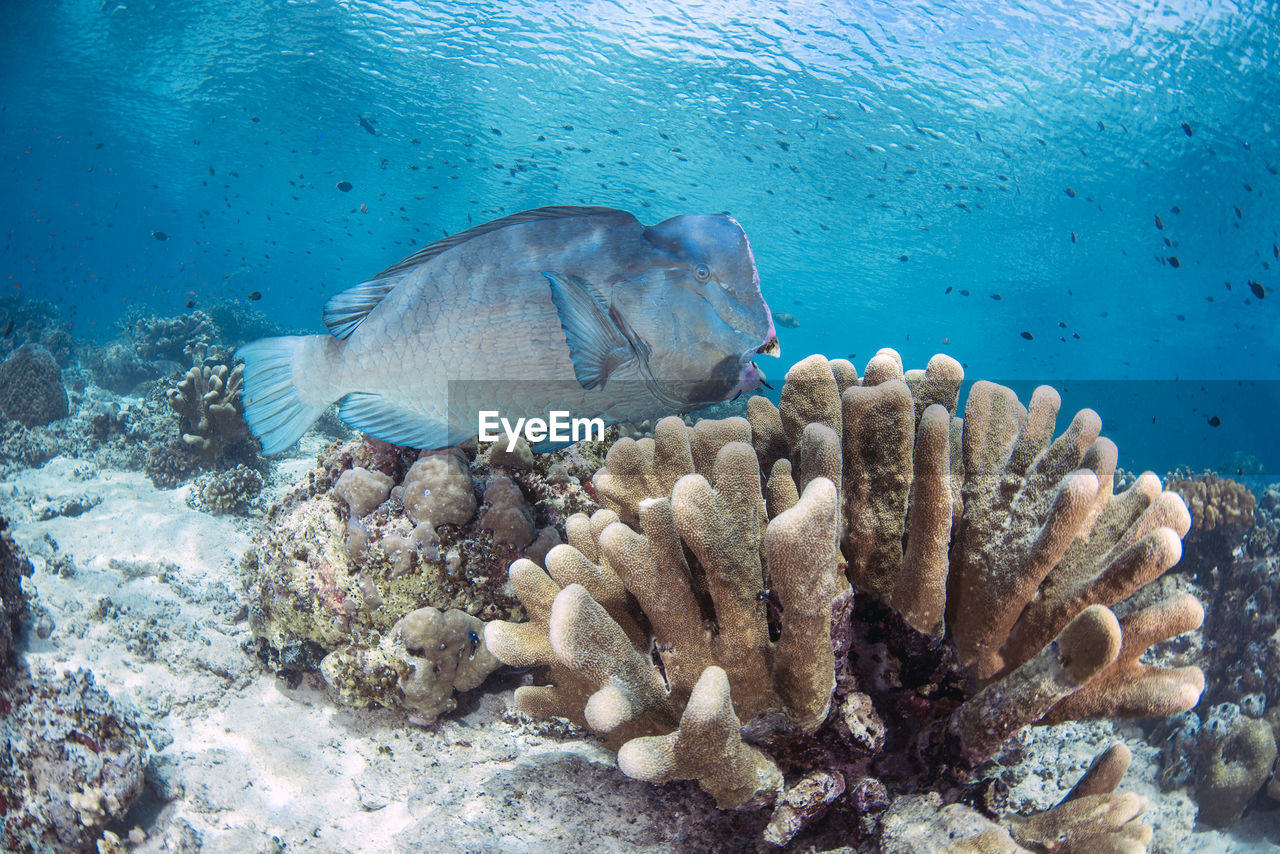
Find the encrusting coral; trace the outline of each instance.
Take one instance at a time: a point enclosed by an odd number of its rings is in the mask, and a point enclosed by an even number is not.
[[[962,420],[955,415],[963,373],[954,359],[936,355],[926,370],[905,372],[895,351],[882,350],[859,379],[851,363],[812,356],[789,371],[778,408],[760,397],[748,401],[748,416],[688,426],[676,417],[657,422],[652,439],[617,441],[593,481],[603,512],[567,520],[568,542],[547,554],[546,572],[526,560],[512,564],[509,580],[531,618],[528,624],[494,622],[485,627],[488,648],[506,664],[548,667],[548,684],[519,689],[516,706],[534,716],[561,715],[591,728],[617,750],[622,771],[647,780],[694,779],[725,808],[767,804],[783,790],[784,773],[830,769],[853,785],[877,774],[905,787],[941,777],[961,780],[1025,724],[1099,716],[1160,716],[1192,707],[1204,686],[1197,668],[1160,669],[1139,661],[1146,647],[1198,625],[1203,613],[1193,599],[1162,603],[1119,620],[1109,609],[1177,563],[1190,519],[1184,504],[1149,473],[1114,494],[1116,447],[1102,437],[1098,414],[1086,409],[1054,440],[1060,397],[1041,386],[1025,408],[1011,390],[985,381],[973,385]],[[889,657],[850,645],[852,629],[853,587],[859,612],[895,615],[876,631],[898,647]],[[906,756],[889,756],[885,739]]]

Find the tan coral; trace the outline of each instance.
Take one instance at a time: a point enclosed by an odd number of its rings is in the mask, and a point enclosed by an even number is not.
[[[604,467],[594,474],[592,482],[602,506],[617,513],[622,521],[633,526],[637,525],[636,506],[644,498],[669,497],[673,486],[679,478],[694,471],[694,462],[689,429],[679,417],[671,416],[660,420],[655,426],[653,438],[636,440],[625,438],[619,440],[608,450]]]
[[[704,568],[708,591],[714,603],[719,630],[714,641],[717,659],[729,671],[740,676],[737,701],[745,717],[753,717],[758,710],[772,703],[769,675],[769,634],[763,604],[758,595],[766,586],[759,544],[766,519],[755,454],[750,445],[737,442],[724,446],[715,464],[715,487],[700,474],[687,475],[675,484],[671,501],[678,532]]]
[[[1257,502],[1252,492],[1242,483],[1207,472],[1195,475],[1183,472],[1177,472],[1169,478],[1167,488],[1183,497],[1194,521],[1193,529],[1197,532],[1221,531],[1225,533],[1233,533],[1252,527]]]
[[[1002,827],[971,807],[961,804],[944,805],[937,793],[902,797],[890,808],[881,822],[880,851],[889,854],[1023,854],[1030,852],[1053,852],[1057,854],[1145,854],[1153,837],[1152,827],[1140,819],[1149,804],[1144,796],[1114,791],[1127,768],[1132,754],[1119,742],[1099,757],[1063,801],[1052,808],[1034,814],[1009,816]]]
[[[1102,425],[1097,415],[1088,409],[1077,415],[1067,432],[1050,446],[1059,400],[1057,394],[1044,386],[1036,390],[1029,408],[1024,410],[1010,390],[992,384],[976,383],[965,410],[963,515],[956,536],[957,554],[949,599],[951,621],[960,655],[980,679],[988,678],[1021,662],[1004,657],[1001,648],[1026,605],[1034,598],[1040,585],[1078,536],[1083,535],[1101,487],[1101,472],[1078,467],[1086,449],[1097,439]]]
[[[951,718],[951,727],[959,737],[962,751],[975,763],[993,754],[998,747],[1021,728],[1038,720],[1056,703],[1087,685],[1114,662],[1121,649],[1121,627],[1109,609],[1095,604],[1077,616],[1055,640],[1004,678],[988,684],[959,708]]]
[[[562,588],[526,560],[512,564],[511,580],[531,616],[530,624],[490,623],[486,628],[486,643],[497,657],[516,665],[551,664],[554,686],[518,689],[517,705],[530,714],[558,714],[586,724],[619,748],[620,767],[627,773],[649,780],[695,779],[725,807],[770,801],[781,787],[781,776],[771,760],[741,740],[743,725],[813,729],[825,719],[835,682],[831,635],[832,605],[839,576],[836,493],[833,483],[821,477],[811,482],[796,505],[765,525],[758,474],[751,446],[730,441],[717,454],[713,485],[697,473],[686,476],[673,488],[673,500],[647,499],[637,505],[641,534],[615,521],[596,536],[601,563],[614,568],[649,620],[663,668],[655,667],[643,642],[632,639],[584,587],[574,584]],[[778,642],[771,641],[760,595],[767,570],[783,604]],[[549,556],[549,563],[593,564],[571,546],[559,546]],[[696,591],[705,588],[715,614],[714,631],[704,626]],[[683,559],[686,545],[698,560],[700,582]],[[571,530],[584,533],[580,521]]]
[[[241,395],[243,364],[231,368],[224,364],[196,365],[168,393],[168,400],[172,409],[182,417],[182,442],[208,459],[214,457],[229,445],[248,437],[248,428],[244,421]]]
[[[1061,400],[1054,389],[1039,387],[1025,408],[1011,390],[992,383],[975,383],[962,420],[952,418],[964,372],[947,356],[935,356],[925,371],[903,371],[897,353],[882,349],[871,361],[861,382],[841,394],[842,454],[841,498],[846,532],[842,546],[852,584],[891,604],[917,630],[939,637],[949,621],[962,659],[981,683],[1008,673],[1043,649],[1075,616],[1092,604],[1111,605],[1125,598],[1176,563],[1190,521],[1183,503],[1148,472],[1122,494],[1112,494],[1116,455],[1114,444],[1100,437],[1101,421],[1092,410],[1081,411],[1056,441],[1053,432]],[[805,456],[802,421],[810,412],[824,425],[834,424],[835,384],[819,357],[811,357],[792,370],[799,383],[794,393],[785,388],[778,422],[787,426],[793,478],[802,484],[806,476],[793,465]],[[770,510],[784,508],[791,497],[781,470],[770,462],[767,485]],[[769,406],[748,403],[753,423],[775,434]]]
[[[1198,628],[1204,620],[1203,607],[1192,595],[1182,594],[1131,614],[1120,621],[1123,642],[1115,661],[1087,684],[1055,705],[1039,722],[1047,724],[1096,717],[1150,717],[1171,715],[1187,710],[1197,703],[1205,685],[1203,672],[1197,667],[1162,668],[1142,663],[1141,656],[1154,644]]]
[[[805,426],[812,423],[824,424],[838,434],[842,433],[842,416],[839,403],[839,392],[836,379],[826,359],[819,355],[813,355],[795,364],[787,373],[782,393],[780,416],[784,436],[792,449],[798,448]]]
[[[981,685],[1010,673],[1042,651],[1073,619],[1091,605],[1115,605],[1177,563],[1190,520],[1182,501],[1148,472],[1121,494],[1112,494],[1117,450],[1100,435],[1101,421],[1091,409],[1078,413],[1061,437],[1052,435],[1061,399],[1050,387],[1039,387],[1025,408],[1010,389],[982,381],[973,385],[962,422],[949,418],[963,376],[955,361],[935,356],[926,372],[903,371],[893,351],[881,351],[869,364],[861,383],[843,391],[842,498],[847,532],[842,546],[853,585],[891,604],[918,630],[938,637],[949,623],[962,660]],[[1195,693],[1195,675],[1190,670],[1146,677],[1142,683],[1153,695],[1123,713],[1151,714],[1186,708]],[[780,421],[794,424],[800,412],[827,411],[812,399],[831,390],[816,359],[805,363],[802,408],[788,416],[786,389]],[[768,479],[772,503],[785,504],[787,490],[776,474]]]
[[[1064,799],[1069,800],[1090,795],[1113,793],[1130,766],[1133,752],[1122,742],[1117,741],[1094,759],[1089,768]]]
[[[713,795],[721,808],[737,808],[755,801],[768,804],[782,787],[782,776],[777,767],[765,754],[741,741],[741,724],[730,697],[729,682],[724,670],[714,666],[706,669],[696,684],[683,711],[678,729],[667,734],[633,739],[622,746],[618,754],[619,769],[629,776],[657,783],[678,779],[697,779],[704,790]]]
[[[1146,797],[1132,793],[1083,795],[1051,809],[1013,823],[1013,836],[1017,842],[1032,851],[1050,851],[1061,854],[1145,854],[1154,834],[1151,826],[1139,820],[1150,804]]]
[[[1013,816],[1010,821],[1013,836],[1017,842],[1033,851],[1051,851],[1060,854],[1145,854],[1153,836],[1153,827],[1139,819],[1150,804],[1144,796],[1115,791],[1130,764],[1132,753],[1122,742],[1117,742],[1096,758],[1083,776],[1060,803],[1051,809],[1027,817]]]
[[[950,412],[942,404],[932,404],[922,413],[914,447],[914,472],[909,499],[909,511],[906,524],[907,544],[889,601],[911,626],[935,637],[941,637],[943,633],[951,526],[954,513],[950,469]]]
[[[844,553],[849,563],[849,577],[855,588],[871,592],[883,599],[891,598],[895,584],[894,574],[900,569],[908,498],[912,477],[912,451],[915,434],[912,399],[907,385],[902,380],[890,380],[879,385],[849,388],[843,395],[843,420],[851,426],[844,432],[843,455],[843,491],[847,532],[844,543]]]
[[[584,667],[585,649],[567,658],[536,635],[559,632],[552,619],[530,629],[491,624],[491,646],[499,658],[551,664],[553,683],[521,708],[556,709],[575,720],[651,725],[680,760],[657,762],[650,778],[707,777],[707,769],[673,747],[692,736],[679,723],[698,684],[713,667],[723,669],[733,711],[753,741],[780,730],[803,735],[823,726],[836,692],[830,621],[847,582],[898,611],[909,626],[937,641],[949,630],[974,691],[949,720],[937,722],[968,762],[982,761],[1022,725],[1094,714],[1161,715],[1193,706],[1203,683],[1197,669],[1162,670],[1139,663],[1142,649],[1190,627],[1186,602],[1167,614],[1140,611],[1118,622],[1110,608],[1175,564],[1190,519],[1182,502],[1149,473],[1115,494],[1116,448],[1102,437],[1099,415],[1083,409],[1055,439],[1060,397],[1049,387],[1039,387],[1025,407],[1012,390],[987,382],[973,385],[962,420],[956,416],[963,371],[954,360],[938,355],[924,371],[904,371],[897,353],[883,349],[869,362],[861,380],[849,365],[810,356],[789,372],[779,408],[758,397],[747,402],[748,417],[687,427],[678,418],[660,421],[653,440],[616,442],[594,483],[613,519],[569,520],[567,537],[585,562],[616,575],[627,594],[596,613],[583,599],[564,615],[583,625],[568,635],[582,640],[596,634],[618,660]],[[654,660],[637,630],[648,625],[662,678],[642,674],[641,662]],[[585,717],[581,706],[597,694],[624,711]],[[520,564],[511,579],[531,595],[559,597],[558,586],[533,591]],[[544,604],[526,603],[535,624],[553,610]],[[777,600],[776,640],[770,638],[769,597]],[[720,792],[736,792],[738,783],[702,781]],[[827,568],[844,563],[847,580]],[[605,612],[620,630],[598,623]],[[653,700],[661,682],[665,706]]]

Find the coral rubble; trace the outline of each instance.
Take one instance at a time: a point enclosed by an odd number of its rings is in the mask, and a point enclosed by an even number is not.
[[[0,743],[6,747],[0,754],[0,850],[16,852],[93,852],[106,824],[122,816],[142,791],[147,742],[138,726],[122,712],[86,669],[60,675],[43,669],[34,672],[10,649],[26,606],[18,577],[31,574],[31,564],[5,531],[7,523],[0,517],[0,621]]]
[[[812,772],[838,773],[850,793],[883,784],[900,794],[926,786],[959,786],[1024,725],[1098,716],[1161,716],[1194,707],[1205,684],[1198,668],[1159,668],[1140,661],[1148,646],[1198,626],[1202,613],[1195,600],[1173,599],[1119,618],[1110,609],[1176,564],[1191,521],[1183,502],[1150,473],[1114,493],[1116,452],[1095,413],[1084,409],[1055,440],[1059,396],[1042,386],[1024,408],[1011,390],[984,381],[973,385],[962,420],[955,415],[963,372],[956,361],[938,355],[924,371],[904,372],[898,354],[885,349],[872,358],[860,380],[851,363],[812,356],[789,371],[779,408],[759,397],[747,403],[748,417],[687,425],[677,417],[658,421],[652,439],[619,439],[592,481],[604,510],[566,520],[568,543],[548,553],[545,571],[525,559],[512,564],[509,580],[530,616],[529,623],[491,622],[485,632],[489,649],[506,664],[545,667],[547,684],[519,689],[516,706],[534,716],[560,715],[590,728],[617,750],[620,770],[646,780],[694,779],[725,808],[774,802],[794,812],[783,781],[801,776],[818,792],[835,785],[813,783]],[[1072,815],[1114,807],[1082,798]]]

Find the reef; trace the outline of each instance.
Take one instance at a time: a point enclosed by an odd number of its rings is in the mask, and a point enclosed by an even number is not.
[[[1200,585],[1208,608],[1203,631],[1204,662],[1209,686],[1197,707],[1171,719],[1155,733],[1165,739],[1161,786],[1167,790],[1188,787],[1199,807],[1199,820],[1219,828],[1236,823],[1250,808],[1280,801],[1280,779],[1273,768],[1280,738],[1280,601],[1280,517],[1280,492],[1267,492],[1259,502],[1241,483],[1207,473],[1177,481],[1192,508],[1197,547],[1189,550],[1177,574],[1188,585]]]
[[[138,307],[133,307],[117,325],[131,343],[138,358],[147,361],[164,360],[180,363],[189,363],[189,347],[206,347],[221,340],[223,336],[218,326],[208,314],[201,310],[192,311],[185,314],[167,317],[157,317]]]
[[[220,361],[202,344],[188,349],[197,363],[176,380],[164,386],[162,396],[171,423],[156,434],[156,439],[148,443],[142,468],[158,489],[169,489],[197,479],[190,505],[217,513],[243,513],[260,488],[261,476],[267,465],[257,453],[257,443],[250,435],[244,419],[241,398],[242,366]],[[244,469],[257,469],[251,478]]]
[[[75,349],[69,326],[61,317],[56,306],[45,300],[24,298],[19,294],[12,293],[0,296],[0,326],[6,333],[0,337],[0,360],[6,358],[14,351],[28,344],[36,344],[48,351],[60,367],[67,367],[71,361]]]
[[[143,382],[159,378],[161,371],[155,364],[142,359],[137,353],[132,342],[117,340],[89,350],[86,354],[85,361],[96,383],[103,388],[118,394],[128,394]]]
[[[573,512],[596,507],[582,485],[599,460],[580,457],[582,449],[535,458],[527,449],[513,455],[481,454],[457,448],[422,453],[367,439],[331,445],[319,458],[317,467],[271,508],[253,549],[242,561],[242,574],[250,601],[250,620],[263,662],[289,679],[318,668],[340,701],[360,708],[372,705],[401,710],[420,723],[452,708],[452,691],[473,689],[497,664],[484,649],[480,619],[520,618],[524,611],[506,584],[506,567],[521,554],[539,559],[563,537],[563,520]],[[412,638],[423,635],[427,612],[449,625],[444,649],[430,651]]]
[[[34,566],[14,541],[9,533],[7,520],[0,516],[0,672],[5,672],[13,663],[15,642],[19,635],[22,622],[27,614],[27,604],[22,585],[22,578],[32,576]]]
[[[53,306],[40,300],[22,300],[11,296],[0,298],[0,320],[10,332],[0,339],[0,354],[6,357],[0,381],[0,461],[0,471],[38,467],[57,454],[129,470],[143,469],[151,450],[177,440],[177,422],[155,381],[172,368],[139,358],[131,342],[116,342],[101,346],[71,339],[69,329]],[[117,397],[126,391],[138,395],[132,398]]]
[[[68,416],[44,425],[27,427],[16,421],[0,421],[0,472],[38,467],[53,457],[60,455],[127,470],[137,470],[144,467],[149,449],[176,439],[176,422],[163,400],[155,398],[120,399],[90,382],[82,368],[64,368],[62,373],[69,404]]]
[[[0,754],[0,850],[16,852],[94,852],[108,822],[120,818],[142,791],[147,742],[139,727],[121,711],[86,669],[60,675],[44,669],[33,672],[12,648],[26,608],[19,577],[31,574],[31,563],[6,532],[7,522],[0,517],[0,595],[3,599],[0,657],[0,742],[6,746]]]
[[[95,851],[105,825],[122,816],[142,791],[147,743],[139,728],[117,708],[109,694],[95,684],[92,673],[84,669],[60,675],[44,670],[30,672],[22,665],[7,677],[0,699],[6,713],[0,720],[0,736],[9,747],[0,760],[0,811],[5,816],[0,833],[0,849],[17,852]]]
[[[620,771],[651,782],[693,779],[725,809],[775,804],[779,845],[828,810],[869,839],[879,831],[876,817],[894,797],[929,790],[957,797],[984,764],[1024,727],[1095,717],[1154,717],[1182,712],[1196,705],[1205,683],[1195,666],[1166,668],[1144,663],[1146,649],[1199,626],[1204,612],[1193,596],[1176,596],[1135,608],[1120,604],[1177,563],[1190,520],[1185,504],[1147,472],[1116,493],[1116,452],[1093,411],[1084,410],[1054,439],[1060,398],[1050,387],[1039,387],[1025,407],[1009,389],[983,381],[972,386],[963,420],[955,416],[963,373],[956,361],[937,355],[925,370],[904,371],[897,353],[883,349],[860,376],[848,361],[809,357],[788,372],[779,407],[759,396],[747,401],[747,416],[687,424],[675,417],[657,422],[652,439],[619,439],[591,481],[603,510],[566,519],[567,544],[550,549],[545,569],[526,559],[514,562],[508,575],[530,621],[490,621],[484,635],[490,651],[508,665],[543,668],[539,684],[517,689],[516,708],[533,717],[562,716],[596,733],[617,752]]]

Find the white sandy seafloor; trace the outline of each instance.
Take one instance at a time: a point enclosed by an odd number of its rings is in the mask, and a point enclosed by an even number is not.
[[[117,831],[131,850],[142,852],[372,852],[743,851],[754,847],[748,837],[732,838],[733,829],[708,798],[686,783],[657,788],[622,776],[610,752],[551,723],[524,723],[509,714],[515,677],[496,675],[434,729],[416,728],[390,712],[353,710],[334,704],[316,679],[292,688],[262,669],[248,650],[251,639],[237,565],[262,517],[209,516],[184,504],[185,489],[158,491],[142,473],[99,470],[87,463],[58,457],[40,468],[0,480],[0,511],[11,517],[14,536],[31,557],[37,572],[24,582],[42,639],[30,632],[26,654],[30,661],[58,668],[88,667],[119,704],[136,711],[151,742],[146,791]],[[1228,834],[1192,831],[1195,807],[1183,793],[1162,793],[1154,784],[1159,752],[1144,742],[1138,727],[1069,724],[1032,733],[1011,794],[1015,806],[1044,806],[1054,802],[1112,737],[1125,737],[1136,757],[1122,787],[1151,797],[1157,852],[1280,852],[1280,811],[1252,817]],[[311,466],[318,444],[310,444],[280,465],[262,500],[270,499]],[[75,516],[57,515],[72,500],[94,505]]]

